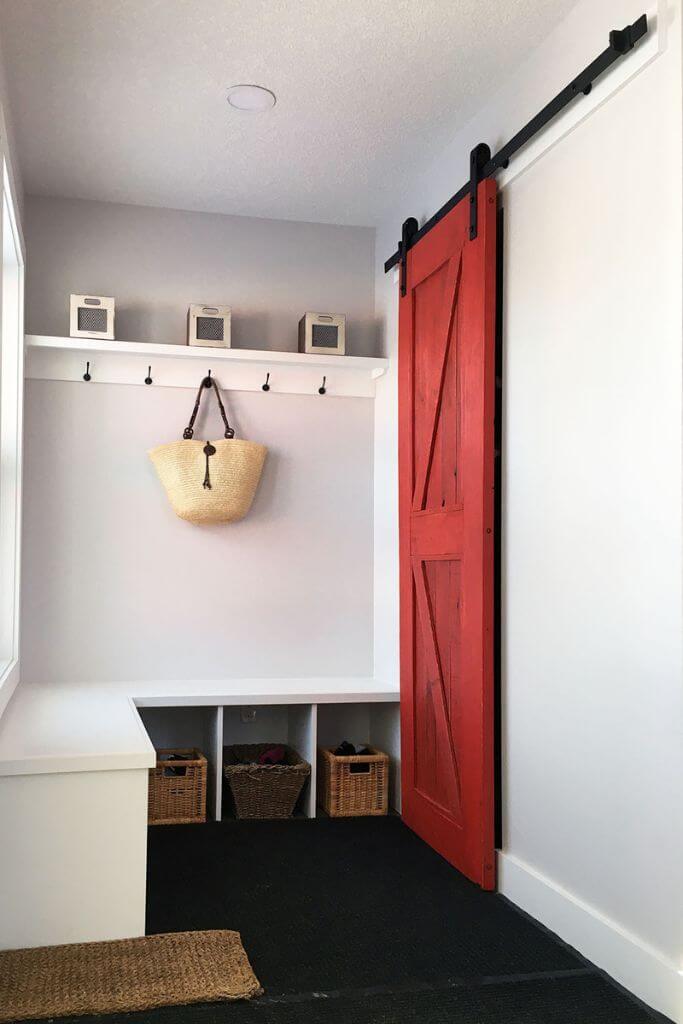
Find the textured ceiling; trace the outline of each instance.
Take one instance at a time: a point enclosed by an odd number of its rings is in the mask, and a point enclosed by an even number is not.
[[[417,161],[430,158],[572,6],[571,0],[143,0],[0,0],[0,36],[25,192],[257,216],[351,224],[375,224],[393,190],[410,177]],[[240,82],[263,84],[277,93],[277,106],[263,115],[233,111],[226,102],[227,87]]]

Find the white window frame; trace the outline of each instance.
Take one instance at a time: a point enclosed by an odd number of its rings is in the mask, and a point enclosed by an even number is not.
[[[20,602],[24,369],[24,260],[22,239],[6,161],[2,159],[2,194],[0,228],[2,260],[2,275],[0,279],[0,716],[4,710],[19,680]]]

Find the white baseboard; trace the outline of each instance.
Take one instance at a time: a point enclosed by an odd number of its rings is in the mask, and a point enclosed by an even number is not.
[[[683,1024],[683,971],[598,911],[512,855],[500,852],[498,856],[498,891],[512,902],[544,925],[643,1001],[679,1024]]]

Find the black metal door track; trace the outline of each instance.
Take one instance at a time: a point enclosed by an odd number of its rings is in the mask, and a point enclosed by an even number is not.
[[[609,46],[561,91],[492,157],[487,144],[480,143],[470,153],[470,180],[457,192],[419,229],[417,219],[410,217],[403,223],[402,236],[396,252],[384,263],[385,273],[401,262],[401,294],[406,295],[407,253],[413,245],[423,237],[469,193],[470,199],[470,239],[477,238],[477,187],[480,181],[493,176],[508,165],[511,158],[566,107],[580,96],[589,94],[594,81],[617,61],[631,51],[634,47],[648,32],[647,16],[643,14],[632,24],[620,30],[612,30],[609,35]]]

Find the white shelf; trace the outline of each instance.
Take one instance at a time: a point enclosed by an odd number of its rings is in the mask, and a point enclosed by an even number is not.
[[[26,335],[26,376],[32,379],[82,382],[89,361],[90,384],[102,383],[147,386],[196,388],[209,370],[225,390],[260,391],[269,372],[270,394],[308,394],[317,396],[324,375],[327,392],[324,397],[374,397],[376,379],[384,374],[389,366],[387,359],[240,349],[213,349],[177,345]],[[149,367],[153,385],[145,385]]]

